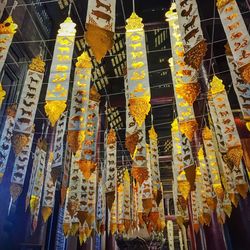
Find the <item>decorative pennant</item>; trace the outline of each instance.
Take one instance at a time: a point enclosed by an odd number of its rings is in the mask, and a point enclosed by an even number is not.
[[[117,159],[116,154],[117,156],[117,142],[115,130],[111,129],[108,134],[107,137],[107,149],[106,147],[107,153],[107,161],[106,180],[106,184],[105,182],[106,190],[106,194],[107,206],[110,211],[111,209],[115,199],[116,186],[117,182],[116,180],[117,178],[117,170],[116,165]]]
[[[53,160],[53,154],[54,153],[50,152],[49,160],[47,166],[45,178],[43,194],[42,203],[42,213],[43,221],[46,223],[51,214],[53,210],[55,197],[55,192],[56,186],[54,182],[53,181],[51,174],[51,168]]]
[[[132,171],[132,175],[136,180],[139,184],[141,186],[144,181],[148,179],[149,175],[147,166],[146,151],[146,140],[145,127],[145,123],[143,123],[143,126],[139,129],[138,130],[138,138],[139,136],[138,143],[136,148],[135,155],[133,161]]]
[[[171,46],[173,58],[170,58],[169,60],[172,76],[175,95],[177,111],[179,120],[180,131],[186,135],[191,142],[198,125],[196,121],[192,105],[201,90],[197,81],[197,72],[192,69],[185,64],[183,56],[184,53],[183,44],[181,40],[180,29],[178,22],[178,16],[175,11],[175,5],[173,4],[170,9],[166,14],[167,20],[169,22]]]
[[[94,171],[96,167],[95,156],[96,147],[96,143],[99,120],[99,109],[100,95],[94,86],[93,86],[90,91],[90,99],[88,104],[87,119],[86,129],[85,134],[85,138],[84,142],[82,146],[82,156],[80,160],[79,161],[79,166],[85,178],[88,179]]]
[[[26,75],[26,77],[20,100],[19,102],[15,119],[14,136],[13,134],[12,141],[13,146],[16,156],[17,156],[27,144],[29,140],[29,136],[34,128],[34,123],[36,112],[41,90],[45,69],[45,64],[41,58],[41,56],[38,56],[32,59],[32,63],[29,65],[29,69]]]
[[[62,182],[61,191],[61,205],[63,205],[65,201],[66,197],[66,194],[69,182],[69,178],[71,165],[71,160],[72,154],[71,150],[68,145],[67,143],[66,146],[66,152],[64,160],[64,166]]]
[[[162,199],[161,185],[160,176],[159,162],[158,145],[158,137],[153,126],[152,126],[150,130],[149,129],[150,147],[150,161],[151,173],[152,177],[153,191],[154,199],[155,199],[158,206]]]
[[[234,0],[217,0],[217,6],[221,21],[224,28],[229,45],[235,62],[243,80],[249,84],[250,82],[250,38],[249,33],[240,11],[236,1]]]
[[[194,69],[199,70],[204,56],[205,56],[207,49],[207,45],[204,38],[201,26],[201,22],[198,8],[196,0],[176,0],[176,7],[178,15],[179,22],[180,28],[181,38],[183,42],[185,54],[184,52],[184,59],[186,63],[194,68]]]
[[[34,133],[32,133],[29,135],[28,142],[26,145],[18,155],[15,160],[14,167],[12,172],[11,181],[10,191],[13,201],[16,201],[19,196],[21,193],[22,192],[25,179],[29,161],[32,145]]]
[[[6,119],[2,133],[0,141],[0,184],[2,181],[2,179],[6,169],[7,165],[7,163],[11,148],[11,138],[12,138],[15,121],[16,109],[16,105],[12,105],[7,108],[7,115]]]
[[[174,244],[174,229],[173,222],[170,220],[167,221],[167,226],[168,242],[169,250],[173,250],[175,249]]]
[[[68,126],[68,134],[67,138],[69,146],[74,154],[80,149],[84,140],[84,131],[86,127],[87,119],[87,114],[89,98],[90,85],[92,64],[91,65],[91,60],[88,55],[87,52],[83,52],[81,56],[77,60],[74,79],[74,83],[72,93],[72,94],[69,123]]]
[[[149,79],[147,58],[145,38],[145,35],[143,27],[142,18],[138,17],[134,11],[130,17],[127,21],[126,30],[126,36],[127,64],[128,89],[129,95],[129,107],[131,115],[132,115],[140,128],[143,124],[150,110],[151,106],[150,102],[151,96],[150,92]]]
[[[206,154],[206,160],[207,158],[208,166],[210,171],[213,188],[216,194],[217,198],[221,200],[222,201],[224,197],[224,193],[223,188],[221,182],[220,174],[217,161],[215,150],[212,139],[212,131],[207,127],[205,127],[202,132],[203,141]]]
[[[116,4],[116,0],[105,0],[107,1],[99,0],[94,1],[88,1],[88,5],[86,23],[86,27],[87,33],[86,31],[85,37],[87,42],[90,46],[97,61],[100,62],[107,52],[109,50],[113,47],[114,41],[115,26],[115,22],[116,14],[115,16]]]
[[[12,42],[12,40],[17,30],[18,26],[13,21],[12,16],[9,16],[4,22],[0,24],[0,49],[1,47],[0,54],[0,72],[2,71],[10,46]]]
[[[128,84],[128,80],[126,76],[125,78],[125,86],[126,104],[126,138],[125,145],[127,149],[130,153],[133,156],[135,152],[136,146],[138,142],[138,135],[137,131],[138,129],[138,125],[135,120],[130,111],[129,104],[129,99]]]
[[[241,75],[234,60],[233,56],[229,47],[230,46],[226,46],[226,55],[231,75],[233,86],[242,112],[244,120],[246,121],[246,126],[250,132],[250,87],[249,83],[246,83],[242,80]]]
[[[210,102],[212,102],[215,108],[222,134],[224,142],[226,143],[227,153],[226,158],[227,156],[227,162],[232,170],[233,166],[239,167],[243,154],[243,152],[240,140],[232,112],[230,106],[226,91],[225,92],[225,87],[220,79],[214,76],[212,82],[210,83],[211,87],[210,92]]]
[[[51,66],[47,92],[46,96],[46,100],[45,111],[53,127],[55,124],[66,108],[66,103],[67,99],[71,68],[72,57],[73,53],[75,36],[76,30],[75,28],[76,24],[72,22],[71,18],[67,17],[66,19],[60,26],[56,40],[52,62]]]

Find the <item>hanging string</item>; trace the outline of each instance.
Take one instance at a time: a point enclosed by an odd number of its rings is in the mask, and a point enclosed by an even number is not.
[[[68,16],[69,17],[70,17],[72,5],[72,0],[71,0],[69,5]]]
[[[133,8],[133,12],[135,12],[135,0],[132,0]]]
[[[14,1],[13,5],[9,14],[9,16],[12,16],[13,11],[14,11],[18,4],[18,2],[16,1]]]

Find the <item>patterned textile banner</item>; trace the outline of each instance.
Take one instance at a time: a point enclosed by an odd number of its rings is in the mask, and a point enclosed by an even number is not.
[[[89,0],[88,5],[86,23],[86,27],[87,31],[85,37],[87,42],[90,46],[97,61],[100,62],[107,52],[109,50],[113,47],[114,41],[113,39],[115,31],[115,23],[116,13],[115,15],[116,7],[116,0],[97,0],[93,1]]]
[[[145,123],[143,123],[143,126],[139,129],[138,130],[138,143],[136,149],[134,159],[133,157],[132,175],[136,180],[139,184],[141,186],[144,181],[148,179],[149,175],[147,166],[146,151],[146,140],[145,127]]]
[[[77,60],[74,79],[74,83],[72,93],[72,94],[69,123],[68,126],[68,134],[67,139],[69,146],[74,154],[80,149],[84,140],[84,129],[86,128],[87,118],[87,111],[88,107],[90,86],[91,72],[92,67],[91,60],[88,55],[87,52],[83,52],[81,56]]]
[[[9,16],[4,22],[0,24],[0,48],[1,46],[0,55],[0,73],[2,70],[11,44],[14,34],[15,34],[18,27],[13,21],[12,16]]]
[[[184,53],[183,44],[181,40],[180,29],[178,22],[178,16],[174,9],[173,5],[169,12],[166,13],[167,21],[169,22],[170,36],[171,46],[173,58],[169,58],[169,62],[171,70],[174,89],[177,111],[179,119],[180,131],[186,135],[190,141],[193,139],[193,136],[198,126],[196,121],[193,109],[193,103],[198,95],[200,91],[200,87],[197,81],[197,72],[185,64],[183,55]]]
[[[229,45],[232,52],[233,57],[238,69],[241,74],[242,78],[246,83],[250,84],[250,38],[249,33],[240,11],[236,1],[234,0],[217,0],[217,6],[221,21],[224,28]]]
[[[61,24],[58,33],[55,44],[54,52],[51,66],[46,97],[45,111],[53,127],[66,108],[66,103],[68,95],[68,90],[70,77],[72,57],[73,53],[75,37],[76,30],[75,28],[76,24],[72,22],[71,18],[67,17],[65,21]]]
[[[229,48],[227,46],[226,53],[227,60],[229,67],[230,71],[233,85],[242,112],[244,120],[246,121],[246,125],[249,131],[250,131],[250,85],[242,80],[239,70],[237,68],[237,64],[236,64]]]
[[[71,167],[71,162],[72,154],[71,150],[68,145],[67,143],[66,145],[64,163],[64,167],[63,174],[61,190],[61,204],[63,207],[66,198],[66,194],[69,182],[70,171]]]
[[[10,191],[13,201],[16,201],[19,196],[21,193],[22,192],[25,179],[29,161],[32,145],[34,133],[32,133],[29,135],[29,139],[27,144],[26,145],[18,155],[15,160],[14,167],[12,172],[11,181]]]
[[[27,144],[29,140],[30,135],[34,129],[34,123],[36,112],[41,90],[45,69],[45,64],[42,60],[40,56],[38,56],[32,59],[32,63],[29,65],[29,69],[26,75],[26,77],[20,100],[18,106],[16,115],[15,120],[14,134],[12,138],[12,142],[14,150],[17,156]]]
[[[185,62],[192,67],[197,70],[200,68],[204,56],[205,56],[207,49],[207,45],[204,38],[201,26],[201,22],[198,8],[196,0],[176,0],[176,7],[179,19],[179,21],[181,36],[184,46],[185,51],[184,58]]]
[[[127,21],[126,30],[126,36],[127,68],[128,89],[129,95],[129,106],[130,112],[139,126],[140,128],[145,120],[145,119],[150,110],[151,106],[150,102],[151,96],[150,92],[149,79],[147,57],[146,48],[145,35],[143,27],[142,18],[138,17],[134,11],[130,17]]]
[[[173,222],[170,220],[168,220],[167,223],[167,228],[168,240],[169,250],[173,250],[175,249],[174,244],[174,229]]]
[[[7,163],[11,148],[11,138],[12,138],[15,121],[16,109],[16,105],[12,105],[7,108],[7,115],[6,119],[2,133],[0,141],[0,184],[2,181],[2,179],[6,169],[7,165]]]
[[[138,136],[137,129],[138,131],[138,126],[135,120],[130,111],[129,104],[129,99],[128,84],[128,80],[126,76],[124,81],[125,83],[126,107],[126,140],[125,144],[127,149],[130,153],[133,156],[135,152],[136,146],[138,142]]]
[[[105,192],[105,188],[103,179],[102,177],[99,181],[98,186],[97,204],[97,216],[96,214],[97,222],[97,232],[103,234],[105,230],[105,226],[106,212],[106,205]]]
[[[117,159],[117,142],[115,130],[111,129],[108,134],[107,137],[107,149],[106,147],[107,152],[107,156],[106,177],[106,181],[105,185],[106,187],[106,196],[107,206],[110,211],[111,209],[115,199],[115,195],[117,184],[117,169],[116,165]]]
[[[79,161],[79,166],[85,178],[88,179],[91,175],[91,174],[95,169],[97,164],[95,161],[96,143],[97,139],[97,135],[99,120],[99,109],[100,95],[97,91],[95,87],[93,86],[90,91],[90,99],[88,104],[87,117],[87,121],[85,135],[85,139],[82,146],[82,156],[80,160]]]
[[[192,214],[192,222],[194,229],[194,230],[197,234],[199,230],[199,226],[198,213],[197,195],[196,191],[191,191],[191,198]]]
[[[213,103],[218,119],[221,130],[221,134],[225,143],[227,150],[227,164],[229,164],[232,170],[235,166],[239,168],[240,162],[243,156],[243,152],[239,136],[234,119],[230,106],[226,91],[225,92],[225,87],[220,79],[215,76],[210,84],[211,85],[209,100]]]
[[[46,222],[50,216],[53,210],[54,204],[55,194],[56,184],[54,184],[51,174],[51,168],[53,160],[53,154],[54,153],[50,152],[49,160],[47,165],[45,179],[43,192],[42,205],[42,215],[44,222]]]

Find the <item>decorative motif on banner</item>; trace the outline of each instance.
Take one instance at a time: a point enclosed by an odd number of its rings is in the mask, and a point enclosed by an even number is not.
[[[32,62],[29,66],[21,96],[18,106],[15,121],[14,134],[12,138],[12,142],[13,146],[16,156],[18,155],[27,144],[29,140],[29,136],[34,128],[34,123],[36,112],[41,90],[45,69],[45,64],[42,60],[40,56],[38,56],[34,58],[33,57]]]
[[[199,231],[199,224],[198,215],[198,211],[197,196],[196,191],[192,191],[191,193],[191,197],[192,213],[192,222],[194,229],[194,230],[197,234]]]
[[[66,197],[67,190],[69,182],[69,178],[71,165],[71,160],[72,154],[71,150],[68,145],[67,143],[66,146],[66,152],[64,160],[64,166],[62,182],[61,191],[61,205],[63,205],[65,201]]]
[[[207,45],[204,38],[201,26],[201,22],[198,8],[196,0],[176,0],[176,7],[179,19],[179,21],[181,36],[184,46],[185,53],[184,54],[184,59],[187,64],[191,66],[195,69],[198,70],[206,53],[207,49]]]
[[[2,23],[0,23],[0,48],[1,46],[0,55],[0,72],[2,71],[10,46],[11,45],[14,34],[15,34],[18,27],[13,21],[12,16],[10,16]]]
[[[226,50],[226,55],[231,75],[233,86],[242,112],[244,120],[246,121],[246,126],[250,132],[250,85],[242,80],[241,75],[234,60],[233,56],[229,47],[227,43]]]
[[[126,104],[126,138],[125,145],[127,149],[130,153],[133,156],[135,152],[136,146],[138,142],[138,136],[137,129],[138,131],[138,126],[135,120],[130,111],[129,104],[129,99],[128,84],[128,80],[126,76],[125,78],[125,86]]]
[[[97,224],[96,228],[98,233],[101,234],[103,234],[105,230],[105,224],[106,206],[105,193],[105,187],[103,183],[103,178],[99,179],[98,187],[97,202],[97,213],[96,211]]]
[[[107,161],[106,184],[105,182],[106,190],[106,200],[108,209],[111,210],[113,202],[114,202],[115,198],[116,187],[117,181],[116,183],[117,175],[117,169],[116,165],[117,159],[117,142],[115,130],[111,129],[108,134],[107,137],[107,149],[106,147],[107,153]]]
[[[167,21],[169,21],[170,30],[171,34],[171,46],[173,58],[175,65],[174,65],[176,73],[176,84],[175,88],[176,94],[185,100],[190,106],[192,106],[200,92],[200,86],[198,82],[198,75],[197,71],[187,64],[185,63],[184,58],[184,49],[183,44],[181,40],[180,26],[178,23],[178,16],[175,10],[175,4],[172,4],[170,10],[166,14]]]
[[[66,103],[67,99],[71,68],[72,57],[73,53],[75,36],[76,30],[75,28],[76,24],[72,22],[71,18],[67,17],[66,19],[60,26],[56,40],[50,73],[47,92],[46,96],[46,100],[45,111],[53,127],[55,124],[66,108]]]
[[[242,161],[241,160],[239,168],[234,168],[233,170],[233,174],[236,187],[237,192],[245,199],[247,196],[247,192],[248,194],[249,187],[246,181],[244,174],[243,165]]]
[[[138,138],[139,136],[138,143],[136,148],[135,155],[133,161],[132,171],[132,175],[136,180],[139,184],[141,186],[144,181],[148,179],[149,175],[147,167],[146,150],[146,141],[145,126],[145,122],[142,127],[138,130]]]
[[[82,156],[80,160],[79,161],[79,166],[85,178],[88,179],[94,171],[96,167],[95,157],[96,143],[98,127],[99,115],[99,109],[100,95],[97,91],[95,87],[93,86],[90,91],[90,99],[88,104],[87,119],[86,129],[85,134],[85,138],[84,142],[82,146]]]
[[[2,133],[0,141],[0,184],[2,181],[2,179],[6,169],[7,165],[7,163],[11,148],[11,138],[12,138],[15,121],[16,110],[16,106],[15,104],[10,106],[7,109],[7,115],[6,119]]]
[[[86,23],[86,27],[87,33],[86,31],[85,37],[87,42],[90,46],[97,61],[100,62],[107,52],[109,50],[113,47],[114,41],[115,26],[115,22],[116,14],[115,16],[116,4],[116,0],[105,0],[107,1],[99,0],[94,1],[88,1],[88,5]]]
[[[14,167],[12,172],[11,181],[10,191],[13,201],[16,201],[19,196],[21,193],[22,192],[25,179],[29,161],[32,145],[34,133],[32,133],[29,135],[28,142],[26,145],[18,155],[15,160]]]
[[[149,129],[150,147],[150,161],[151,173],[152,177],[153,191],[154,198],[156,201],[158,207],[160,203],[162,198],[161,186],[160,175],[159,163],[158,144],[158,137],[153,126],[152,126],[150,130]]]
[[[221,21],[224,28],[229,45],[235,62],[243,80],[249,84],[250,82],[250,36],[236,1],[234,0],[217,0],[217,6]]]
[[[50,216],[53,210],[54,205],[55,193],[55,189],[56,187],[53,181],[51,174],[51,168],[53,160],[53,154],[54,153],[50,152],[49,160],[47,166],[45,179],[44,186],[42,204],[42,213],[43,221],[46,222]]]
[[[87,118],[87,114],[89,98],[91,71],[92,67],[91,60],[88,55],[87,52],[83,52],[81,56],[78,59],[76,65],[74,81],[71,103],[70,115],[68,127],[68,138],[67,136],[68,143],[71,149],[74,154],[80,149],[84,140],[84,129],[86,128]]]
[[[134,11],[130,17],[127,21],[126,29],[127,67],[127,71],[129,95],[129,106],[130,112],[139,126],[140,127],[142,126],[144,121],[150,110],[151,106],[150,102],[151,96],[150,92],[149,79],[147,57],[146,49],[145,36],[142,22],[142,18],[138,17]]]
[[[169,250],[173,250],[175,249],[174,244],[174,229],[173,222],[170,220],[167,221],[167,226],[168,240]]]
[[[208,163],[208,166],[210,171],[213,188],[216,194],[217,198],[221,200],[222,201],[224,197],[224,193],[223,188],[221,183],[220,174],[217,161],[215,150],[212,139],[212,134],[211,130],[207,127],[205,127],[202,132],[203,141],[206,154],[206,158]]]
[[[221,80],[214,75],[212,82],[210,83],[211,87],[210,92],[210,102],[213,102],[218,119],[224,141],[226,144],[227,152],[226,159],[227,157],[227,162],[232,170],[233,166],[239,167],[243,154],[243,152],[240,140],[232,112],[230,106],[225,88]]]
[[[6,95],[6,92],[3,88],[1,82],[0,84],[0,108],[1,110],[2,103]]]

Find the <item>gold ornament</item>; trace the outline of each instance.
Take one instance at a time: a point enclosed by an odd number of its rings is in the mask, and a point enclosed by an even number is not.
[[[116,134],[113,128],[111,128],[108,134],[107,139],[107,143],[108,145],[116,143]]]
[[[48,207],[42,207],[42,208],[41,212],[44,223],[46,223],[48,219],[52,213],[52,208]]]
[[[136,181],[139,183],[140,187],[144,181],[148,179],[148,171],[147,167],[140,167],[134,166],[132,167],[132,171],[131,173],[134,179],[135,177]]]
[[[66,102],[64,101],[48,101],[48,100],[46,101],[45,110],[46,114],[51,123],[51,125],[53,128],[60,117],[63,112],[65,111],[66,107]]]
[[[203,129],[202,134],[202,136],[204,140],[212,140],[212,132],[207,126]]]
[[[142,22],[142,18],[141,18],[134,12],[132,12],[131,16],[126,20],[127,24],[125,28],[126,28],[126,32],[142,31],[144,26]]]
[[[29,136],[28,134],[20,133],[14,133],[13,137],[12,138],[12,143],[14,151],[16,156],[20,153],[29,142]]]
[[[0,109],[2,104],[2,103],[6,95],[6,91],[3,89],[2,84],[1,82],[0,85]]]
[[[39,198],[36,196],[32,195],[30,201],[30,211],[32,215],[34,215],[35,211],[37,208],[39,204]]]
[[[10,34],[14,35],[15,34],[18,27],[17,24],[14,23],[12,17],[13,16],[9,16],[4,22],[0,24],[0,34]]]
[[[218,9],[220,9],[227,5],[229,3],[235,0],[217,0],[216,4]]]
[[[138,144],[139,137],[137,131],[136,133],[129,135],[126,136],[126,140],[125,145],[127,149],[130,153],[132,155],[134,155],[136,148],[137,142]]]
[[[215,95],[221,92],[225,91],[225,87],[222,80],[218,78],[218,77],[214,75],[211,83],[210,84],[211,88],[210,89],[210,93],[213,95]]]
[[[188,197],[190,192],[190,183],[187,181],[178,181],[178,188],[181,194],[186,201]]]
[[[97,165],[98,164],[94,162],[89,160],[82,159],[77,162],[79,164],[79,168],[86,179],[88,180],[93,172],[95,171]]]
[[[132,116],[133,116],[139,127],[141,127],[147,116],[149,112],[151,107],[150,100],[150,96],[145,95],[141,97],[130,98],[129,101],[129,108]]]
[[[75,28],[76,26],[75,22],[74,24],[72,20],[70,17],[67,17],[64,22],[60,24],[60,29],[58,31],[58,35],[61,36],[67,36],[67,37],[71,36],[75,36],[76,30]]]
[[[185,134],[185,135],[189,140],[190,141],[194,140],[193,139],[194,134],[198,127],[197,121],[195,120],[187,120],[189,121],[184,121],[179,123],[179,128],[181,132],[181,133]]]
[[[228,157],[226,157],[228,164],[229,162],[229,166],[237,166],[235,167],[239,168],[241,160],[243,156],[243,151],[241,146],[237,146],[229,148],[226,156]]]
[[[92,68],[91,58],[89,57],[87,52],[83,52],[79,57],[77,57],[76,67],[79,68]]]
[[[95,25],[87,23],[86,26],[87,33],[86,31],[85,36],[86,41],[90,46],[93,53],[96,59],[96,61],[100,63],[103,57],[104,57],[108,50],[110,50],[113,46],[114,42],[113,37],[114,37],[114,33],[110,31],[103,29]]]
[[[149,133],[149,138],[153,140],[157,141],[158,136],[154,128],[154,126],[152,126],[148,133]]]
[[[245,65],[239,69],[239,70],[241,74],[242,79],[245,83],[250,84],[250,63],[249,63]]]
[[[250,130],[250,122],[246,122],[246,126],[248,130],[249,132]]]
[[[29,69],[40,73],[44,73],[45,71],[45,63],[42,59],[40,55],[32,59],[32,61],[30,65],[29,64]]]
[[[85,131],[71,131],[73,130],[69,131],[68,132],[67,138],[68,144],[70,148],[74,154],[79,150],[80,150],[81,147],[83,142],[84,142],[85,136]]]
[[[193,104],[200,92],[200,85],[197,81],[196,83],[192,83],[184,84],[186,83],[177,84],[176,87],[176,93],[182,97],[191,107]]]
[[[100,102],[101,95],[99,93],[94,85],[93,85],[90,90],[89,99],[93,101]]]

